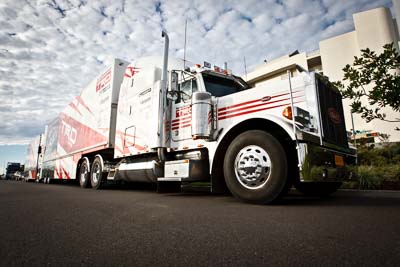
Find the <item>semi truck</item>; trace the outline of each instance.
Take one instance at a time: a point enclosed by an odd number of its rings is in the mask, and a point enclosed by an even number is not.
[[[26,182],[33,181],[38,181],[42,169],[43,155],[42,147],[44,147],[44,142],[45,142],[44,138],[45,134],[40,134],[31,140],[27,147],[27,151],[26,156],[24,172],[24,179]]]
[[[172,187],[182,187],[199,184],[207,186],[211,192],[229,192],[235,197],[245,202],[269,203],[285,195],[292,186],[307,194],[326,195],[333,193],[350,174],[346,167],[354,162],[355,151],[348,144],[340,92],[325,77],[313,72],[304,72],[295,77],[252,88],[241,78],[224,69],[210,68],[209,64],[187,66],[185,61],[168,57],[169,43],[168,34],[162,32],[165,41],[163,57],[140,58],[130,63],[117,59],[97,77],[50,123],[45,134],[44,152],[41,176],[48,183],[54,179],[77,180],[82,188],[91,187],[98,190],[109,182],[127,181],[156,183],[159,191]]]
[[[12,162],[7,162],[6,170],[5,174],[5,178],[6,180],[15,179],[15,175],[16,173],[21,171],[21,165],[20,163]]]

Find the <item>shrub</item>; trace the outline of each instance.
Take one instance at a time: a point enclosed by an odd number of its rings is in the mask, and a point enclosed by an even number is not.
[[[360,190],[361,189],[381,189],[385,183],[398,184],[400,183],[400,143],[385,144],[383,147],[371,147],[363,146],[358,148],[358,166],[348,166],[350,167],[349,171],[355,173],[356,180],[358,180]]]
[[[382,177],[380,177],[377,171],[377,169],[371,166],[359,166],[357,171],[357,175],[359,179],[360,190],[361,189],[378,189],[382,180]]]
[[[389,165],[382,167],[381,167],[377,170],[381,173],[381,177],[386,181],[399,181],[400,183],[400,164],[396,164],[394,165]]]

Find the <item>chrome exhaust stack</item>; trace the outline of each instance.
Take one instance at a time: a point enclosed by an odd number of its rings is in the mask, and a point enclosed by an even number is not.
[[[165,161],[165,151],[164,128],[164,123],[166,108],[166,104],[167,98],[166,100],[167,88],[168,66],[169,39],[168,34],[163,29],[162,33],[162,37],[166,39],[165,40],[163,58],[163,65],[161,77],[161,82],[159,102],[159,111],[158,118],[159,122],[158,127],[158,139],[159,137],[158,144],[159,148],[158,149],[159,161]]]

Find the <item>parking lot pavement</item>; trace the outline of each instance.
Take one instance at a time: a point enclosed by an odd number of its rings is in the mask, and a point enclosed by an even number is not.
[[[190,265],[257,266],[315,266],[397,266],[400,261],[400,192],[341,191],[330,199],[306,198],[296,193],[292,193],[280,203],[273,205],[250,205],[239,202],[230,196],[219,196],[202,193],[170,194],[157,194],[150,188],[133,189],[124,188],[101,190],[82,189],[75,185],[49,185],[1,180],[0,188],[0,266],[35,265],[91,265],[95,266],[124,265],[135,266],[139,265],[184,266]]]

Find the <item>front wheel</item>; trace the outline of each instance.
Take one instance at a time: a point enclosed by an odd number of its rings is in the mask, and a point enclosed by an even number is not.
[[[93,189],[100,189],[105,179],[105,175],[103,171],[103,166],[102,161],[100,157],[96,157],[94,161],[93,162],[91,171],[90,175],[90,179],[91,185]]]
[[[260,130],[251,130],[243,133],[236,137],[230,145],[227,150],[224,161],[224,175],[227,186],[231,193],[237,198],[243,201],[257,203],[268,203],[278,198],[285,186],[287,178],[287,168],[288,166],[285,152],[282,146],[278,140],[270,134]]]

